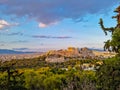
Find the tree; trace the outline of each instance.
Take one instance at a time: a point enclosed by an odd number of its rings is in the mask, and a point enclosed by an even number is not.
[[[26,90],[24,87],[24,77],[22,77],[23,72],[20,73],[20,72],[13,67],[13,65],[9,66],[1,66],[0,68],[0,72],[4,72],[2,73],[7,72],[7,77],[6,75],[7,79],[5,79],[1,82],[4,82],[4,84],[2,83],[0,83],[0,89],[5,90]],[[1,86],[5,86],[6,87],[1,87]],[[0,79],[1,79],[1,78],[0,77]]]
[[[118,13],[118,15],[111,17],[113,18],[117,18],[117,25],[114,27],[106,28],[104,27],[102,18],[101,18],[99,23],[105,34],[106,36],[107,34],[107,32],[111,32],[112,36],[111,40],[107,40],[109,41],[105,42],[104,49],[110,51],[112,51],[118,53],[119,56],[120,54],[120,6],[117,8],[115,9],[117,10],[113,11]]]
[[[99,23],[105,34],[106,36],[107,34],[107,32],[111,32],[112,36],[111,35],[111,40],[107,40],[105,43],[104,48],[104,50],[112,51],[117,53],[117,56],[113,57],[115,58],[108,59],[102,62],[105,63],[96,71],[97,81],[97,86],[98,90],[120,90],[120,6],[113,12],[117,12],[118,14],[118,15],[111,17],[113,18],[117,18],[117,25],[114,27],[109,28],[105,28],[103,24],[103,20],[101,18]]]
[[[97,79],[97,86],[98,90],[120,90],[120,89],[117,88],[120,88],[120,65],[119,67],[120,63],[120,57],[116,57],[109,59],[105,60],[103,65],[98,69],[96,73]]]

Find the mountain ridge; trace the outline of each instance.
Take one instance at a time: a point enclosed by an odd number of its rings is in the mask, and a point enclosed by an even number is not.
[[[0,54],[21,54],[32,53],[36,53],[34,52],[28,52],[18,51],[7,49],[0,49]]]

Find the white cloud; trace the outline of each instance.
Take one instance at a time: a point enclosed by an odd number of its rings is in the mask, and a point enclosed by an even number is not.
[[[0,30],[5,28],[9,26],[11,25],[6,21],[4,20],[0,20]]]
[[[47,24],[41,23],[40,22],[38,26],[41,28],[43,28],[47,27]]]
[[[43,23],[39,23],[38,26],[40,28],[45,28],[49,26],[58,24],[58,22],[55,22],[47,24]]]
[[[10,23],[5,20],[0,20],[0,30],[6,29],[7,31],[8,29],[9,28],[14,26],[18,26],[20,24],[18,23]]]

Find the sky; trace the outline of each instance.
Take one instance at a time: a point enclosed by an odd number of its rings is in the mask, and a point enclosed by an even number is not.
[[[61,49],[65,49],[68,47],[75,47],[80,48],[84,47],[93,48],[103,48],[104,44],[104,41],[110,38],[111,34],[107,35],[106,37],[104,33],[101,29],[99,24],[99,19],[103,17],[105,27],[112,27],[116,26],[116,20],[111,18],[113,16],[117,15],[117,13],[114,13],[115,8],[119,6],[120,2],[119,0],[0,0],[0,49],[9,49],[21,51],[45,51],[55,49],[53,50]]]

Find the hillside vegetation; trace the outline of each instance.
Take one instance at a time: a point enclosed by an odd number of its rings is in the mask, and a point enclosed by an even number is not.
[[[40,58],[22,60],[16,61],[18,60],[14,60],[10,62],[9,61],[2,63],[1,61],[0,76],[0,90],[44,90],[102,90],[119,90],[120,88],[120,64],[120,58],[118,57],[113,58],[101,61],[102,60],[70,60],[65,62],[59,63],[48,63],[43,60],[44,59],[46,58],[42,57],[38,57]],[[85,68],[93,67],[91,66],[94,65],[94,69],[90,70]],[[9,69],[9,73],[8,75],[8,71]]]

